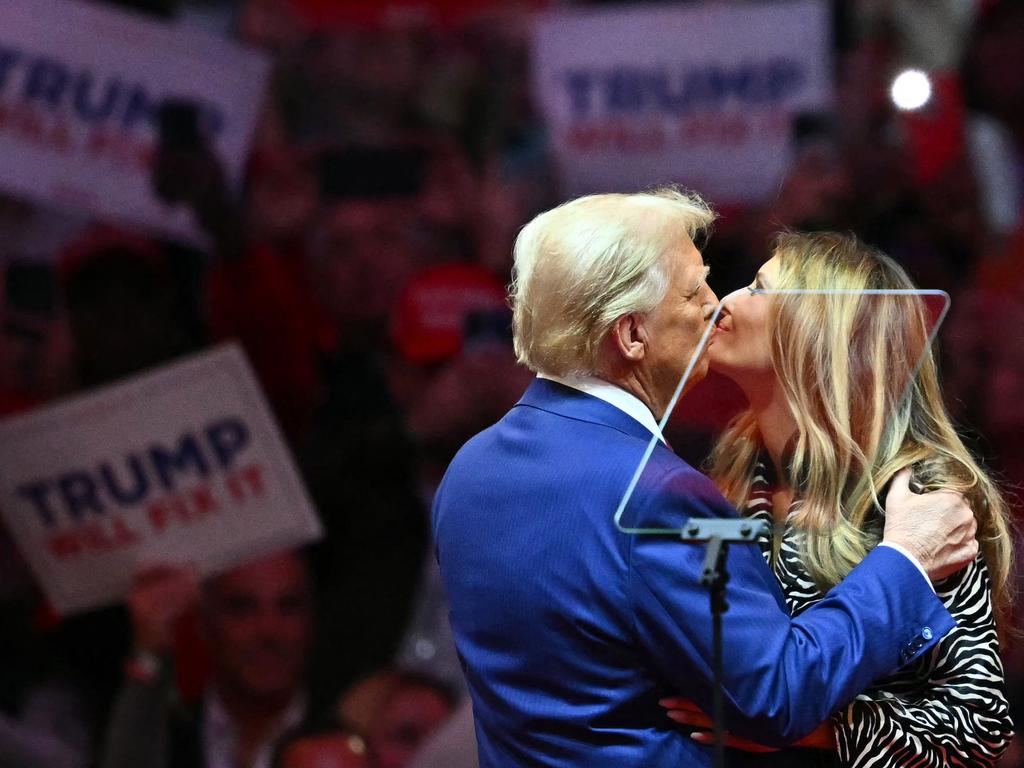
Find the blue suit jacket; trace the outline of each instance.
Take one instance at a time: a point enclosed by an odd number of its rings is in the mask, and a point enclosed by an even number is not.
[[[641,424],[604,401],[547,380],[536,380],[503,420],[470,440],[451,463],[435,499],[433,521],[439,564],[450,603],[451,622],[473,700],[481,766],[710,766],[710,753],[672,723],[656,702],[665,695],[684,694],[709,711],[711,700],[711,628],[707,591],[698,584],[704,548],[685,545],[672,537],[626,535],[617,530],[612,516],[651,436]],[[878,547],[819,605],[795,619],[789,616],[779,589],[755,545],[733,545],[730,552],[729,609],[724,618],[726,727],[734,733],[768,744],[782,744],[804,736],[878,677],[891,673],[934,643],[955,624],[913,563],[892,548]],[[708,479],[659,444],[623,516],[624,527],[682,527],[687,518],[737,515]]]

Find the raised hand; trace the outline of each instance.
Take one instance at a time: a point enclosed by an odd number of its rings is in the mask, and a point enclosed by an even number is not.
[[[137,573],[126,601],[131,618],[135,648],[161,656],[169,651],[172,643],[175,621],[197,602],[199,592],[197,576],[193,568],[164,565],[147,567]]]

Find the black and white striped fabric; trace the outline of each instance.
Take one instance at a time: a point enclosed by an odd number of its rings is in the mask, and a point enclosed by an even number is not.
[[[946,768],[950,766],[994,767],[1010,742],[1013,727],[1004,690],[1004,673],[998,650],[988,570],[980,555],[968,568],[936,585],[936,590],[958,625],[929,652],[858,696],[847,708],[833,715],[839,763],[844,768]],[[824,594],[804,570],[801,555],[804,533],[788,522],[776,527],[772,511],[772,478],[769,463],[759,460],[746,512],[749,517],[766,521],[776,532],[776,539],[766,536],[758,543],[781,586],[791,614],[795,616],[821,600]],[[791,520],[798,501],[788,511]]]

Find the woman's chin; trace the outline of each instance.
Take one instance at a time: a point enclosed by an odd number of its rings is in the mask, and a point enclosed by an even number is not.
[[[740,380],[744,378],[742,370],[737,369],[736,365],[731,365],[728,360],[716,355],[712,352],[708,358],[708,372],[728,379],[740,385]]]

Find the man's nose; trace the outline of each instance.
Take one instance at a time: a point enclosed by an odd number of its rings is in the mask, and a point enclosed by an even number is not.
[[[719,301],[717,296],[713,290],[709,285],[705,284],[704,288],[705,290],[702,303],[702,307],[704,311],[704,317],[705,321],[710,320]]]

